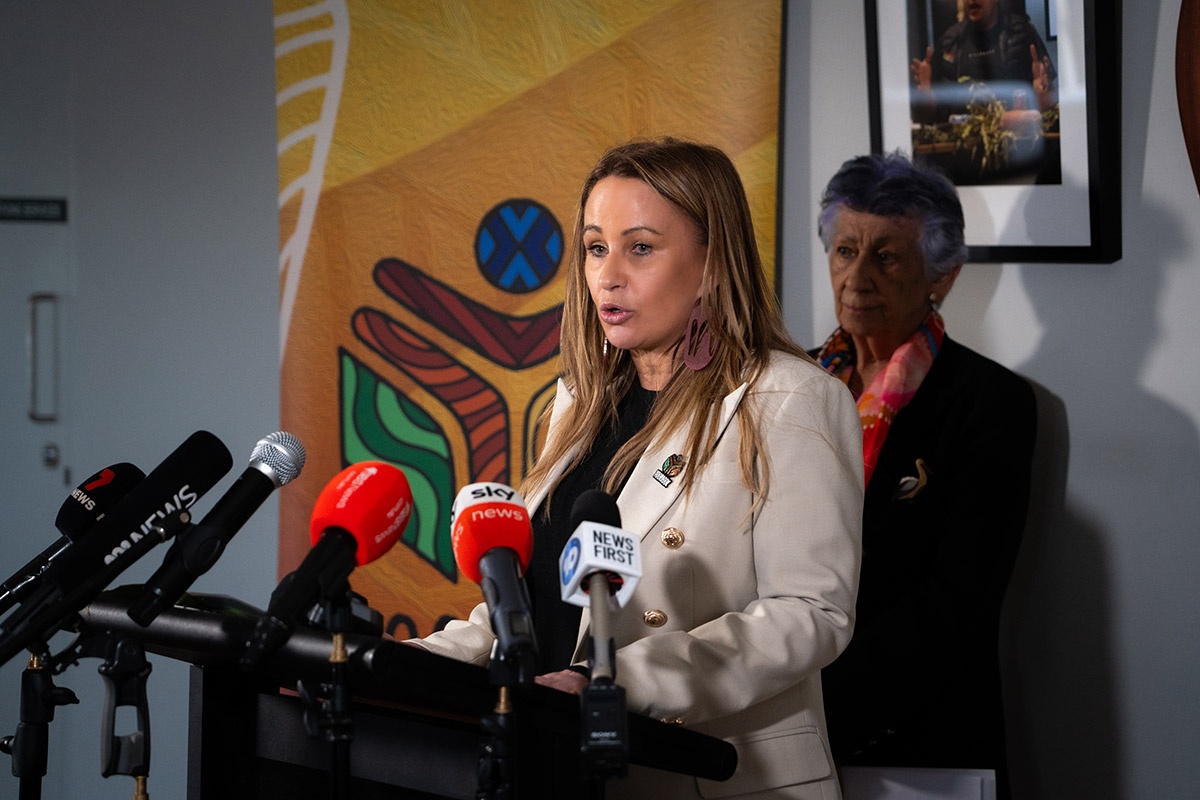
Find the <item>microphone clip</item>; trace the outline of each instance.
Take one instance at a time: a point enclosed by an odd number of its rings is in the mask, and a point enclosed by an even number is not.
[[[101,723],[101,776],[122,775],[147,778],[150,765],[150,718],[147,691],[148,678],[152,670],[141,639],[130,634],[89,626],[85,623],[72,643],[61,652],[51,657],[45,664],[45,671],[50,674],[61,674],[70,666],[79,664],[80,659],[92,657],[103,659],[97,669],[105,684],[105,706]],[[128,706],[135,710],[136,728],[131,732],[121,735],[115,734],[117,709]]]
[[[536,650],[525,647],[516,648],[506,651],[500,646],[500,642],[497,638],[493,643],[488,669],[489,681],[492,685],[502,687],[532,686],[537,673]]]
[[[101,737],[102,777],[118,774],[139,777],[148,777],[150,765],[150,722],[147,695],[147,681],[153,666],[146,660],[143,645],[139,639],[127,635],[119,637],[105,637],[106,658],[98,669],[105,681],[106,697]],[[120,735],[115,734],[117,707],[133,707],[136,712],[137,728],[131,733]]]

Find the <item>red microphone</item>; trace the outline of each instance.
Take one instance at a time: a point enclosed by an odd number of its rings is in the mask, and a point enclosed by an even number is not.
[[[532,528],[528,512],[520,495],[514,489],[499,483],[475,483],[464,487],[457,496],[451,510],[452,547],[459,569],[472,580],[480,584],[488,608],[491,625],[497,639],[493,665],[501,683],[531,684],[535,675],[537,649],[527,586],[521,577],[532,555]]]
[[[404,474],[400,469],[386,462],[368,461],[352,465],[336,475],[324,488],[315,503],[310,523],[310,538],[314,547],[333,532],[349,533],[349,542],[342,538],[354,555],[356,564],[360,566],[379,558],[391,548],[400,537],[412,515],[413,507],[412,491]]]
[[[322,598],[323,591],[341,584],[354,568],[375,560],[388,551],[401,536],[413,512],[412,492],[404,473],[398,468],[385,462],[369,461],[355,464],[338,473],[324,488],[316,501],[310,524],[310,533],[313,547],[297,569],[283,579],[273,594],[266,614],[260,618],[239,662],[243,668],[253,668],[265,656],[281,647],[290,636],[296,620]]]

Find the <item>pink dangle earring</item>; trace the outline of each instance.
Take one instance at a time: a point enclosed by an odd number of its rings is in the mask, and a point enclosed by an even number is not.
[[[608,356],[609,348],[609,343],[606,336],[603,337],[602,352],[602,365],[607,367]]]
[[[688,321],[683,345],[684,349],[683,360],[686,366],[693,371],[701,371],[711,363],[713,356],[712,332],[705,316],[702,303],[698,302],[694,308]]]

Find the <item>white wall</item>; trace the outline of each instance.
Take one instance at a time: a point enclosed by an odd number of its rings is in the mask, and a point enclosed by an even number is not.
[[[1017,798],[1183,798],[1200,794],[1199,589],[1191,567],[1200,563],[1199,504],[1200,318],[1192,309],[1200,294],[1200,202],[1183,146],[1175,103],[1173,59],[1179,0],[1125,3],[1123,153],[1124,260],[1112,265],[970,265],[943,309],[951,335],[1029,377],[1041,387],[1043,439],[1032,520],[1008,602],[1006,665]],[[49,185],[0,185],[0,194],[58,194],[60,177],[69,187],[74,284],[69,338],[72,460],[78,474],[124,458],[149,469],[194,429],[212,429],[234,452],[236,469],[201,505],[202,512],[241,470],[255,440],[277,426],[277,230],[271,10],[269,4],[232,0],[49,2],[0,5],[0,48],[31,39],[28,51],[70,60],[70,90],[59,87],[24,111],[35,118],[68,117],[72,152],[0,143],[0,180],[17,160],[43,160]],[[785,130],[784,297],[793,334],[809,344],[819,342],[834,325],[827,280],[813,219],[820,188],[841,160],[869,149],[861,2],[790,2]],[[127,798],[132,781],[98,776],[101,687],[92,659],[61,678],[85,703],[61,710],[51,728],[51,763],[43,798]],[[149,790],[159,800],[184,796],[187,669],[156,657],[150,680],[154,754]],[[263,605],[274,582],[276,506],[271,500],[234,540],[225,558],[194,587]],[[43,535],[0,525],[0,571],[6,575],[52,540],[51,508],[41,512]],[[0,667],[0,735],[15,729],[19,663]],[[40,64],[14,64],[0,81],[38,85]],[[16,784],[0,757],[0,796],[16,796]],[[151,563],[133,568],[122,580],[144,581]]]
[[[1124,258],[1114,265],[967,265],[943,309],[949,334],[1031,379],[1039,388],[1041,436],[1030,525],[1007,601],[1004,662],[1015,798],[1182,798],[1200,795],[1200,634],[1200,583],[1193,574],[1200,561],[1200,369],[1200,317],[1194,310],[1200,295],[1200,199],[1182,140],[1174,83],[1174,51],[1180,0],[1142,0],[1124,3],[1122,154]],[[819,344],[836,324],[814,214],[823,184],[844,159],[869,150],[862,4],[830,1],[789,4],[789,29],[784,219],[798,228],[785,233],[785,295],[792,332],[807,344]]]
[[[256,440],[278,428],[278,257],[272,9],[270,3],[235,0],[84,2],[41,0],[0,4],[0,47],[6,55],[0,110],[6,141],[0,141],[0,195],[69,197],[70,279],[66,283],[67,459],[77,480],[109,463],[128,459],[149,471],[197,428],[213,431],[233,453],[234,469],[197,506],[201,516],[244,469]],[[50,763],[42,794],[45,800],[130,798],[132,778],[100,778],[100,721],[104,693],[96,659],[87,659],[55,681],[75,691],[83,703],[59,709],[50,728]],[[149,686],[152,756],[149,792],[160,800],[182,798],[185,793],[188,677],[185,664],[153,656]],[[275,582],[278,501],[270,499],[232,541],[221,561],[192,587],[197,591],[229,594],[263,607]],[[66,488],[50,508],[5,508],[38,524],[0,524],[0,570],[4,578],[57,537],[52,522]],[[25,661],[18,657],[0,669],[0,737],[17,728],[17,688]],[[162,559],[158,550],[118,578],[121,583],[143,582]],[[0,797],[18,796],[7,756],[0,756]],[[0,223],[0,244],[28,232],[28,223]],[[0,429],[6,443],[12,418],[24,409],[4,408]],[[28,475],[27,459],[5,450],[17,474]],[[22,506],[19,486],[3,496],[12,506]],[[118,734],[132,731],[132,720],[118,715]],[[2,379],[24,385],[25,376],[6,372]],[[0,269],[13,266],[0,251]]]

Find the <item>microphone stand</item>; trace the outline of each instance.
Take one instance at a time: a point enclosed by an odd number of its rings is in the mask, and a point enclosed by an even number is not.
[[[150,758],[149,715],[146,685],[151,668],[140,639],[130,635],[101,630],[84,629],[77,613],[71,610],[56,625],[46,613],[32,623],[21,608],[23,630],[42,625],[41,638],[26,645],[32,654],[22,677],[20,720],[16,734],[0,740],[0,751],[13,756],[13,774],[20,779],[20,800],[39,800],[41,793],[41,778],[46,774],[48,761],[48,727],[57,706],[80,702],[70,689],[55,686],[52,679],[85,656],[105,659],[98,669],[105,682],[106,700],[101,735],[102,777],[121,773],[135,778],[134,800],[149,800],[146,788]],[[115,560],[64,593],[70,609],[79,601],[99,593],[127,564],[156,544],[190,527],[190,513],[179,509],[158,521],[152,530],[131,546],[123,559]],[[134,706],[138,727],[131,735],[115,735],[116,708],[120,706]],[[50,657],[46,638],[57,629],[79,631],[79,636],[59,654]],[[17,612],[4,620],[9,623]]]
[[[104,659],[97,670],[104,680],[106,692],[105,707],[101,723],[101,776],[106,777],[118,774],[135,778],[134,800],[148,800],[147,781],[150,764],[150,720],[146,685],[153,666],[147,661],[141,639],[136,635],[99,628],[84,628],[74,642],[48,661],[47,668],[55,674],[60,674],[84,657],[95,657]],[[117,707],[134,707],[138,728],[125,736],[115,734]],[[78,620],[76,628],[83,623]]]
[[[348,653],[345,642],[345,633],[350,629],[350,617],[349,584],[344,582],[345,592],[323,601],[327,627],[333,637],[330,658],[332,676],[325,739],[331,743],[331,800],[346,800],[350,794],[350,746],[354,738],[348,677]]]
[[[515,731],[514,706],[512,695],[517,682],[517,670],[511,660],[507,661],[493,653],[489,669],[489,675],[492,683],[498,685],[499,691],[496,704],[491,711],[481,715],[480,726],[485,736],[481,741],[477,780],[476,800],[509,800],[516,797],[513,781],[513,763],[515,756]]]
[[[520,796],[514,778],[517,753],[517,726],[521,721],[514,700],[518,687],[531,685],[536,668],[536,651],[530,647],[519,647],[507,653],[501,651],[498,638],[494,644],[489,666],[489,681],[498,687],[497,701],[492,710],[481,715],[480,726],[485,736],[481,739],[476,800],[509,800]]]
[[[38,800],[41,795],[41,780],[47,774],[49,726],[57,706],[78,703],[78,699],[70,689],[55,686],[52,674],[46,667],[44,655],[31,654],[27,667],[22,674],[19,722],[16,733],[0,740],[0,751],[12,756],[12,774],[19,778],[19,800]]]
[[[321,580],[321,612],[325,628],[331,633],[331,649],[329,659],[331,667],[331,681],[319,687],[326,698],[318,701],[312,691],[302,684],[299,688],[302,700],[307,707],[304,715],[305,727],[311,737],[322,736],[331,745],[330,796],[333,800],[349,800],[351,784],[351,747],[354,737],[348,669],[349,656],[344,634],[352,629],[353,615],[350,585],[343,574],[329,586]]]
[[[114,774],[129,775],[135,779],[134,800],[149,800],[146,786],[150,761],[149,712],[146,685],[151,670],[141,640],[131,635],[101,629],[83,631],[73,643],[55,656],[33,654],[22,676],[21,720],[15,735],[0,741],[0,750],[13,755],[13,774],[20,778],[20,800],[39,800],[41,779],[46,774],[48,758],[48,723],[53,720],[55,706],[79,703],[72,690],[54,685],[52,676],[60,674],[86,656],[105,659],[97,670],[104,679],[106,691],[105,709],[101,724],[101,775],[106,778]],[[136,709],[137,729],[131,733],[119,736],[115,734],[117,707],[132,706]]]
[[[581,694],[581,752],[584,774],[592,789],[592,796],[598,800],[605,797],[605,781],[610,777],[622,777],[627,774],[628,746],[625,689],[615,683],[615,654],[610,630],[609,581],[605,573],[599,572],[587,577],[592,634],[589,643],[591,662],[591,680]]]
[[[532,686],[535,678],[537,651],[527,592],[516,561],[499,555],[504,548],[494,548],[480,557],[481,587],[496,637],[493,646],[489,667],[490,682],[499,688],[497,702],[491,711],[481,716],[480,725],[485,735],[481,741],[476,800],[508,800],[522,795],[514,780],[518,733],[517,727],[522,721],[521,715],[515,713],[514,697],[518,688]]]

